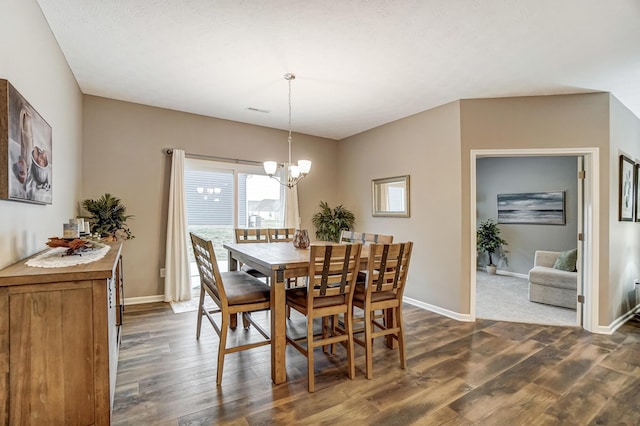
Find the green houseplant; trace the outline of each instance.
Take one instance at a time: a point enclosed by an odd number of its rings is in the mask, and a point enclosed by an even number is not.
[[[320,240],[327,241],[338,242],[342,230],[351,230],[355,222],[355,217],[353,213],[340,205],[332,209],[327,202],[321,201],[320,206],[321,210],[312,216],[312,222],[316,229],[316,237]]]
[[[503,261],[508,264],[506,254],[508,253],[502,247],[509,244],[506,241],[500,237],[500,230],[497,224],[490,218],[480,223],[477,232],[477,250],[488,253],[488,259],[487,272],[495,274],[496,266],[493,262],[493,254],[497,255],[498,259]]]
[[[134,236],[126,223],[127,220],[133,217],[132,215],[125,215],[126,208],[119,199],[106,192],[103,196],[97,199],[87,199],[82,202],[82,206],[91,214],[90,221],[92,225],[92,232],[99,234],[100,237],[107,238],[115,238],[132,239]]]

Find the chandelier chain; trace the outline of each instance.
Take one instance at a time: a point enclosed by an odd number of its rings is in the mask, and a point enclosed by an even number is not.
[[[298,182],[308,174],[311,167],[311,161],[305,160],[299,160],[297,165],[293,165],[291,160],[292,156],[292,90],[291,81],[297,77],[292,73],[288,73],[283,76],[288,82],[288,163],[285,164],[285,179],[278,179],[275,174],[279,165],[274,161],[268,161],[264,162],[265,173],[272,178],[275,178],[280,184],[289,188],[293,188]]]
[[[288,80],[288,152],[288,164],[291,165],[291,160],[292,132],[292,98],[291,81],[296,78],[294,74],[288,74],[284,77]]]

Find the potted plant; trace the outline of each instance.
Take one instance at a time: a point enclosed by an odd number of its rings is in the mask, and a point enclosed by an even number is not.
[[[353,213],[340,205],[332,209],[326,202],[321,201],[320,206],[321,210],[313,215],[312,222],[316,229],[316,237],[320,240],[327,241],[338,242],[341,234],[341,230],[351,230],[355,222],[355,217]]]
[[[119,238],[126,239],[132,239],[134,236],[126,223],[127,220],[133,217],[132,215],[125,215],[126,208],[119,199],[106,192],[103,196],[95,200],[91,199],[87,199],[82,202],[82,205],[91,215],[89,219],[92,225],[92,232],[97,234],[104,239],[111,240]]]
[[[493,262],[492,254],[496,254],[500,260],[502,260],[507,263],[506,252],[502,247],[509,244],[499,236],[500,230],[492,218],[482,221],[477,231],[477,250],[487,252],[488,258],[487,272],[490,274],[495,274],[497,267]]]

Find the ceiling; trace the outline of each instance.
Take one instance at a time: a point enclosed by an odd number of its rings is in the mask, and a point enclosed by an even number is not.
[[[640,118],[640,0],[369,0],[259,1],[237,0],[37,0],[83,93],[280,129],[288,129],[288,91],[284,73],[295,73],[297,77],[292,83],[292,125],[294,132],[340,139],[458,99],[609,91]]]

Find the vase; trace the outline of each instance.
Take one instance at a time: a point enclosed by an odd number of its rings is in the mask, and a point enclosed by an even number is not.
[[[305,249],[309,246],[310,242],[309,237],[308,230],[304,229],[297,229],[294,236],[293,243],[294,247],[301,249]]]
[[[496,275],[497,267],[496,265],[487,265],[486,268],[487,273],[491,275]]]

